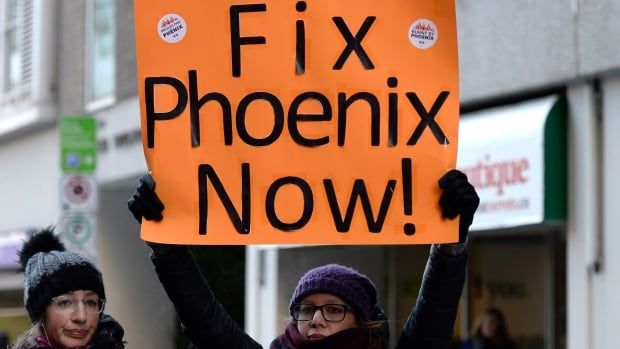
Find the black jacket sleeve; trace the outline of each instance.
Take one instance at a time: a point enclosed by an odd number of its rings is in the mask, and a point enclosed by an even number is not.
[[[247,349],[263,348],[240,328],[216,299],[206,280],[200,271],[193,256],[186,246],[175,246],[163,254],[152,254],[151,258],[158,276],[168,296],[173,303],[183,325],[184,332],[197,348],[203,349],[214,348]]]
[[[397,345],[396,349],[448,349],[451,340],[459,301],[464,284],[467,259],[466,251],[456,257],[444,254],[433,244],[427,263],[418,297],[415,305],[403,327],[402,333]]]

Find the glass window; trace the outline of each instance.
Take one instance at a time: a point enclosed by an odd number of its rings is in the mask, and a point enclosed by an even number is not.
[[[6,2],[4,28],[4,57],[3,92],[9,92],[21,83],[21,67],[22,61],[18,31],[18,18],[20,11],[19,1],[15,0],[9,0]]]
[[[115,57],[115,11],[114,0],[91,0],[88,7],[87,24],[89,31],[88,61],[87,84],[87,103],[96,102],[109,99],[114,97],[116,80]]]

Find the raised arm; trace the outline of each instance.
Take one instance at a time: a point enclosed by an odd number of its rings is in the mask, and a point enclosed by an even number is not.
[[[465,280],[467,257],[466,249],[469,227],[473,220],[473,216],[479,204],[479,199],[473,187],[468,181],[464,174],[456,170],[452,170],[445,174],[439,182],[442,192],[440,204],[444,218],[453,219],[460,215],[459,234],[459,243],[443,245],[432,245],[417,300],[404,326],[396,348],[401,349],[448,349],[451,340],[459,301]]]
[[[160,281],[173,304],[182,323],[183,330],[187,337],[200,349],[215,348],[249,349],[250,348],[263,348],[241,329],[218,301],[209,286],[187,246],[148,243],[152,250],[151,258]],[[149,220],[159,220],[164,219],[162,213],[164,206],[155,193],[155,183],[149,175],[140,178],[140,184],[128,202],[129,209],[140,223],[143,218]]]
[[[425,270],[422,283],[416,303],[403,327],[397,347],[399,349],[441,349],[448,348],[451,340],[459,301],[464,282],[467,256],[465,252],[457,256],[449,256],[440,251],[438,245],[432,245],[430,255]]]

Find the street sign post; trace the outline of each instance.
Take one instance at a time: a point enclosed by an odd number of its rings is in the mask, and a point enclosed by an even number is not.
[[[79,250],[94,259],[96,255],[96,214],[98,206],[98,189],[94,174],[96,168],[97,150],[96,119],[90,116],[66,116],[61,118],[59,123],[60,135],[60,153],[62,175],[60,181],[60,207],[59,228],[62,239],[70,249]]]

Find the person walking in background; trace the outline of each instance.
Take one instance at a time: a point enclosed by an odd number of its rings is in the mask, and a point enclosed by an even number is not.
[[[24,244],[18,255],[25,278],[24,303],[32,324],[31,328],[18,337],[11,348],[16,349],[41,349],[52,348],[56,349],[77,348],[104,349],[124,349],[123,336],[124,332],[120,324],[108,315],[103,314],[105,303],[105,292],[101,273],[93,263],[83,255],[66,250],[63,244],[54,233],[53,228],[46,228],[32,236]]]
[[[510,339],[504,315],[499,309],[491,307],[479,316],[474,326],[471,338],[460,345],[459,349],[516,349],[514,342]]]
[[[0,330],[0,348],[4,349],[8,347],[8,345],[9,341],[8,336],[4,331]]]
[[[319,349],[323,348],[356,349],[383,349],[388,347],[388,324],[385,316],[377,303],[377,292],[373,282],[353,268],[332,264],[313,268],[302,276],[293,292],[289,307],[291,320],[282,334],[272,341],[269,349]],[[451,170],[438,181],[443,193],[439,201],[444,217],[451,219],[460,216],[460,244],[432,245],[416,305],[410,314],[396,343],[396,349],[447,349],[451,341],[458,303],[464,283],[467,255],[465,250],[469,227],[479,203],[479,199],[473,187],[462,172]],[[217,300],[199,269],[189,249],[185,246],[160,244],[147,242],[152,250],[151,258],[161,283],[175,307],[183,325],[184,333],[199,348],[262,348],[234,322]],[[139,186],[128,201],[129,209],[138,221],[163,219],[164,206],[155,192],[155,181],[148,175],[141,177]]]

